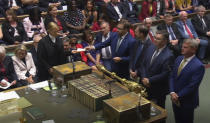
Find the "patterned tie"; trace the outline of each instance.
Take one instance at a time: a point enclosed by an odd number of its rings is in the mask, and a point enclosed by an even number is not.
[[[181,72],[184,67],[184,66],[187,61],[187,59],[183,59],[183,60],[178,69],[177,75],[179,76]]]
[[[151,59],[150,65],[152,65],[154,61],[157,57],[159,53],[159,49],[157,49],[154,53]]]
[[[191,38],[193,39],[194,37],[190,30],[186,24],[185,22],[184,24],[186,31],[190,37]]]
[[[148,33],[150,38],[152,42],[154,42],[154,38],[150,30],[149,33]]]

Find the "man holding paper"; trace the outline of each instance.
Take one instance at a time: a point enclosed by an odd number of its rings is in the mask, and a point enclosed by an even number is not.
[[[171,75],[170,80],[170,91],[171,99],[173,103],[173,109],[176,123],[193,123],[194,115],[194,110],[199,104],[199,95],[198,97],[199,86],[201,82],[205,72],[205,70],[204,66],[200,60],[195,56],[197,48],[198,48],[199,44],[196,40],[197,39],[186,39],[183,44],[182,47],[182,55],[184,56],[179,56],[175,61],[174,68]]]
[[[16,84],[17,77],[16,74],[14,70],[13,63],[11,57],[5,55],[6,53],[5,48],[2,46],[0,46],[0,91],[2,91],[6,89],[11,88],[9,87]]]

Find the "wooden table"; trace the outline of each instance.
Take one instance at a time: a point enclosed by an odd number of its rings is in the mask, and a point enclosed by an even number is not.
[[[46,114],[44,118],[42,119],[37,120],[33,120],[30,116],[26,114],[26,110],[31,107],[23,109],[23,116],[27,119],[27,123],[40,123],[45,120],[51,120],[51,119],[55,121],[55,123],[90,123],[96,120],[96,116],[98,115],[102,115],[102,111],[94,112],[90,110],[85,106],[81,104],[77,101],[70,97],[70,96],[66,98],[56,97],[51,96],[51,92],[44,91],[43,89],[38,90],[40,91],[35,91],[31,90],[29,94],[25,95],[25,88],[27,87],[20,87],[22,88],[18,88],[10,90],[9,91],[15,90],[19,95],[24,97],[30,102],[31,102],[33,107],[38,107],[45,114]],[[152,103],[152,106],[157,110],[157,114],[156,116],[152,116],[148,119],[143,121],[138,121],[134,123],[152,123],[161,121],[167,117],[167,113],[166,110]]]

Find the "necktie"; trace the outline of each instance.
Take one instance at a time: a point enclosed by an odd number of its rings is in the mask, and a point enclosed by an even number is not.
[[[9,7],[12,7],[13,1],[14,0],[10,0],[9,2],[9,4],[10,2]]]
[[[190,37],[190,38],[194,38],[194,37],[190,30],[186,24],[185,22],[184,24],[186,31]]]
[[[158,48],[154,53],[151,59],[150,65],[152,65],[154,61],[157,57],[159,53],[159,52]]]
[[[183,60],[178,69],[177,75],[179,76],[181,72],[184,67],[184,66],[187,61],[187,59],[183,59]]]
[[[134,10],[132,9],[132,5],[131,2],[128,2],[130,11]]]
[[[111,54],[110,47],[109,46],[105,48],[105,50],[107,58],[111,58]]]
[[[150,38],[152,42],[154,42],[154,38],[150,30],[149,33],[148,33]]]
[[[200,17],[200,18],[202,22],[203,29],[207,28],[206,27],[206,24],[203,18],[204,17]]]
[[[122,38],[120,37],[119,36],[119,40],[118,40],[115,52],[117,52],[120,46]]]
[[[168,28],[170,35],[172,39],[172,40],[176,40],[175,34],[174,34],[172,29],[171,26],[168,26]]]

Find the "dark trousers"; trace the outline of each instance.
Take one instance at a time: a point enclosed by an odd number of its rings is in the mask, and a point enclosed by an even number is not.
[[[177,107],[177,106],[173,104],[173,110],[176,123],[193,123],[194,117],[194,108],[189,108],[181,107]]]

